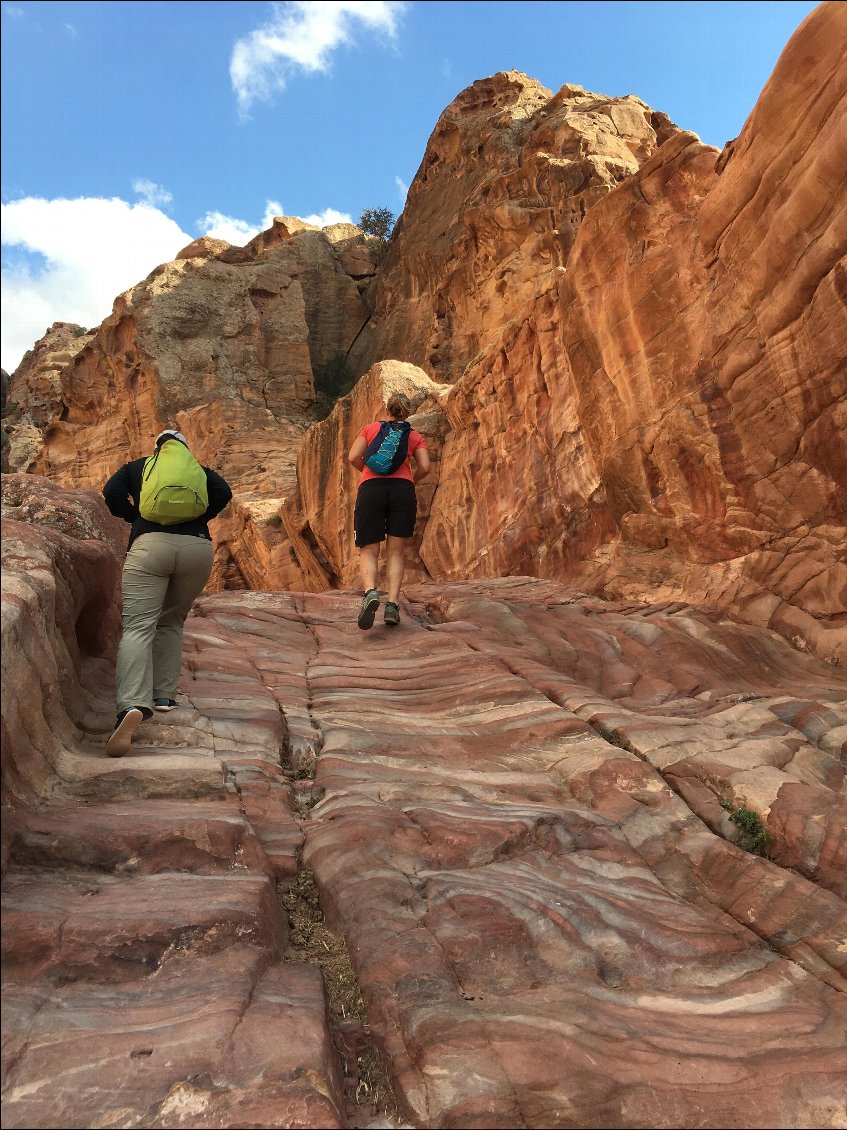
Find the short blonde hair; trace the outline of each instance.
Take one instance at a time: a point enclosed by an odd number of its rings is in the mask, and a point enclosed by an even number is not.
[[[412,413],[413,409],[409,398],[405,395],[401,393],[392,393],[386,401],[386,408],[389,414],[396,419],[401,420],[406,420]]]

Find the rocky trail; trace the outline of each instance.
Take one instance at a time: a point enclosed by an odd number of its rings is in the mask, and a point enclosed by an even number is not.
[[[226,593],[201,597],[187,625],[179,709],[144,723],[128,756],[110,760],[103,750],[113,717],[109,665],[92,640],[115,626],[105,602],[118,560],[96,528],[100,506],[92,494],[43,490],[25,501],[11,490],[4,523],[4,638],[3,1125],[9,1127],[711,1127],[844,1126],[847,1097],[847,846],[845,790],[847,682],[838,667],[792,649],[784,639],[701,608],[601,601],[545,580],[519,578],[408,587],[398,629],[355,627],[356,593]]]

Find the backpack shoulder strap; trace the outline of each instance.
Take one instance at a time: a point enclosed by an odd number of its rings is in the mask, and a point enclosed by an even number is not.
[[[161,447],[158,447],[154,455],[146,458],[142,470],[142,482],[147,479],[154,469],[161,451]]]

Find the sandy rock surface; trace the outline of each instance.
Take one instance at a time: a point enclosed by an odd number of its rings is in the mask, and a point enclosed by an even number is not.
[[[689,605],[599,601],[554,582],[528,578],[408,586],[399,627],[356,628],[357,593],[229,593],[201,597],[188,621],[178,710],[143,724],[127,757],[110,760],[103,749],[114,717],[110,666],[117,560],[97,496],[58,494],[50,524],[4,518],[3,791],[3,1121],[7,1126],[362,1126],[379,1117],[354,1101],[364,1095],[349,1041],[367,1037],[384,1051],[400,1116],[411,1126],[751,1127],[845,1125],[847,1058],[845,994],[847,683],[838,668],[795,650],[779,637]],[[329,931],[344,940],[368,1015],[357,1029],[329,1020],[321,972],[303,959],[281,900],[306,874],[313,876]],[[769,837],[762,856],[742,848],[741,810]]]

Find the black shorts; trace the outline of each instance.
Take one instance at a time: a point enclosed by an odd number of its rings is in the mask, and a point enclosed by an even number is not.
[[[385,541],[386,535],[403,538],[411,538],[414,532],[416,517],[416,493],[414,483],[406,478],[387,478],[369,479],[359,485],[354,513],[355,543],[357,547]]]

